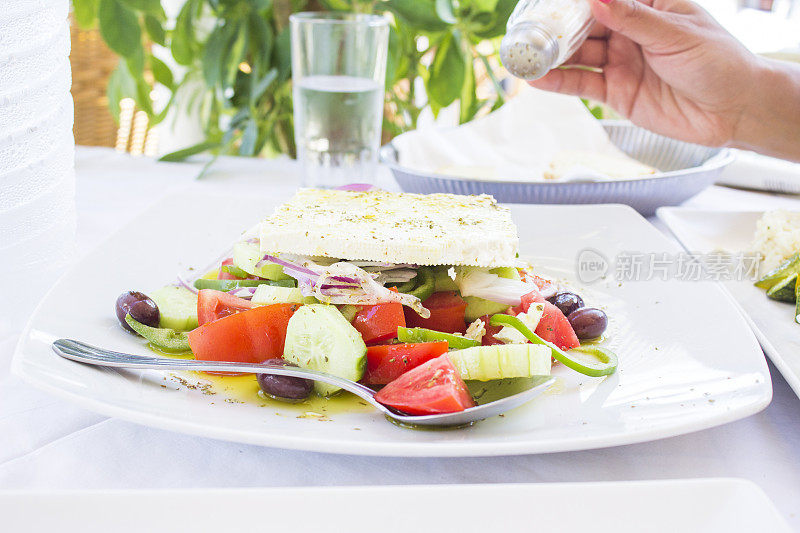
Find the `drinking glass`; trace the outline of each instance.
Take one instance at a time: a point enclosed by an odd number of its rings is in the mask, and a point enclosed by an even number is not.
[[[298,158],[303,168],[303,185],[314,187],[335,187],[349,183],[374,183],[381,135],[388,39],[388,22],[383,16],[361,14],[304,12],[290,15],[295,137]]]

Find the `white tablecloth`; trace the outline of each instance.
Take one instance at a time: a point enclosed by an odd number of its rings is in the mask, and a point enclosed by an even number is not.
[[[750,479],[762,487],[791,524],[800,531],[800,401],[772,365],[773,401],[766,410],[747,419],[693,434],[648,443],[580,452],[493,458],[422,459],[341,456],[256,447],[172,433],[99,416],[32,388],[10,375],[9,366],[16,340],[35,302],[33,298],[11,305],[0,300],[0,489],[173,488],[340,485],[634,480],[707,477],[738,477]],[[77,156],[78,255],[84,254],[128,222],[150,204],[185,187],[218,188],[240,185],[287,194],[299,184],[293,162],[223,159],[202,180],[194,181],[199,164],[161,164],[114,153],[110,150],[81,148]],[[786,204],[800,210],[800,200],[713,187],[692,200],[689,205],[723,209],[770,208]],[[50,280],[43,280],[41,287],[32,288],[32,294],[44,292]]]

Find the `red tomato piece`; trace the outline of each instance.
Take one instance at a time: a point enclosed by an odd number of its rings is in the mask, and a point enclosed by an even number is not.
[[[225,292],[208,289],[203,289],[198,292],[198,323],[201,325],[246,310],[253,308],[252,302],[232,295]]]
[[[363,382],[369,384],[388,384],[406,372],[426,362],[447,352],[449,344],[445,341],[437,342],[397,344],[370,346],[367,350],[367,364]]]
[[[533,289],[532,291],[526,294],[521,297],[521,304],[510,309],[508,314],[515,316],[520,313],[524,312],[528,312],[531,304],[534,303],[544,302],[546,300],[544,298],[537,289]]]
[[[466,330],[465,316],[466,302],[455,292],[436,292],[423,302],[423,306],[430,310],[431,316],[427,319],[422,318],[413,309],[405,308],[405,319],[407,327],[420,327],[448,333],[462,332]]]
[[[201,360],[258,363],[268,359],[282,357],[288,322],[299,305],[293,304],[277,304],[257,307],[206,323],[188,333],[188,341],[196,359]]]
[[[394,302],[363,306],[358,312],[353,319],[352,324],[361,335],[366,344],[380,343],[397,337],[397,331],[398,327],[404,327],[406,323],[402,304]]]
[[[484,327],[486,332],[482,338],[482,346],[488,346],[498,344],[503,344],[503,342],[495,338],[494,334],[498,333],[502,328],[504,326],[494,326],[490,324],[491,315],[485,315],[479,318],[484,322]]]
[[[441,355],[405,373],[384,387],[376,394],[375,399],[381,403],[412,415],[422,415],[442,413],[459,412],[476,405],[459,373],[447,355]]]
[[[560,310],[554,304],[544,301],[544,313],[536,328],[535,333],[544,340],[552,343],[564,350],[569,350],[581,345],[575,333],[568,320]]]
[[[217,277],[217,279],[223,279],[230,280],[239,279],[233,275],[227,272],[222,269],[223,266],[233,266],[233,258],[229,258],[224,260],[221,264]]]

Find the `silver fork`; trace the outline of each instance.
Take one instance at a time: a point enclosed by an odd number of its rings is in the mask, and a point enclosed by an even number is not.
[[[277,375],[304,378],[322,382],[342,388],[364,399],[388,417],[404,425],[442,427],[464,426],[500,414],[524,404],[543,393],[555,382],[555,378],[548,376],[542,376],[535,379],[532,387],[520,393],[455,413],[427,415],[409,415],[383,405],[374,399],[375,391],[356,382],[323,372],[313,370],[267,364],[222,362],[176,359],[135,355],[98,348],[78,341],[67,339],[59,339],[52,344],[54,352],[64,358],[91,365],[138,369],[231,372],[239,372]]]

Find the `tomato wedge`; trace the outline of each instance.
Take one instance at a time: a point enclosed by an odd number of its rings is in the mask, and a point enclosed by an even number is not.
[[[188,342],[197,360],[259,363],[271,358],[282,357],[283,353],[287,326],[289,320],[299,305],[293,304],[277,304],[257,307],[206,323],[188,333]]]
[[[426,362],[447,352],[449,344],[445,341],[381,345],[367,347],[367,365],[364,377],[362,381],[368,384],[388,384],[406,372]]]
[[[490,324],[491,315],[485,315],[479,318],[484,322],[485,333],[481,340],[483,346],[487,346],[499,344],[503,344],[504,343],[493,336],[502,329],[502,326],[494,326]]]
[[[436,292],[423,301],[423,306],[430,310],[431,314],[430,318],[425,319],[409,308],[404,309],[407,327],[420,327],[450,333],[459,332],[463,333],[466,329],[465,316],[466,302],[455,292]]]
[[[520,313],[528,311],[532,303],[544,302],[545,300],[538,290],[534,289],[532,291],[526,294],[521,297],[521,305],[513,307],[509,310],[508,314],[515,316]]]
[[[544,313],[534,332],[545,341],[551,342],[563,350],[569,350],[581,345],[571,325],[568,320],[564,315],[556,306],[549,302],[544,301]]]
[[[375,399],[381,403],[412,415],[422,415],[442,413],[459,412],[476,405],[459,373],[446,354],[429,361],[405,373],[387,385],[376,394]]]
[[[201,325],[246,310],[253,308],[253,304],[249,301],[232,295],[225,292],[208,289],[203,289],[198,292],[198,302],[197,306],[198,316],[198,323]]]
[[[365,343],[369,344],[383,342],[397,337],[397,328],[406,325],[403,308],[402,304],[394,302],[363,306],[353,319],[352,324],[361,335]]]

